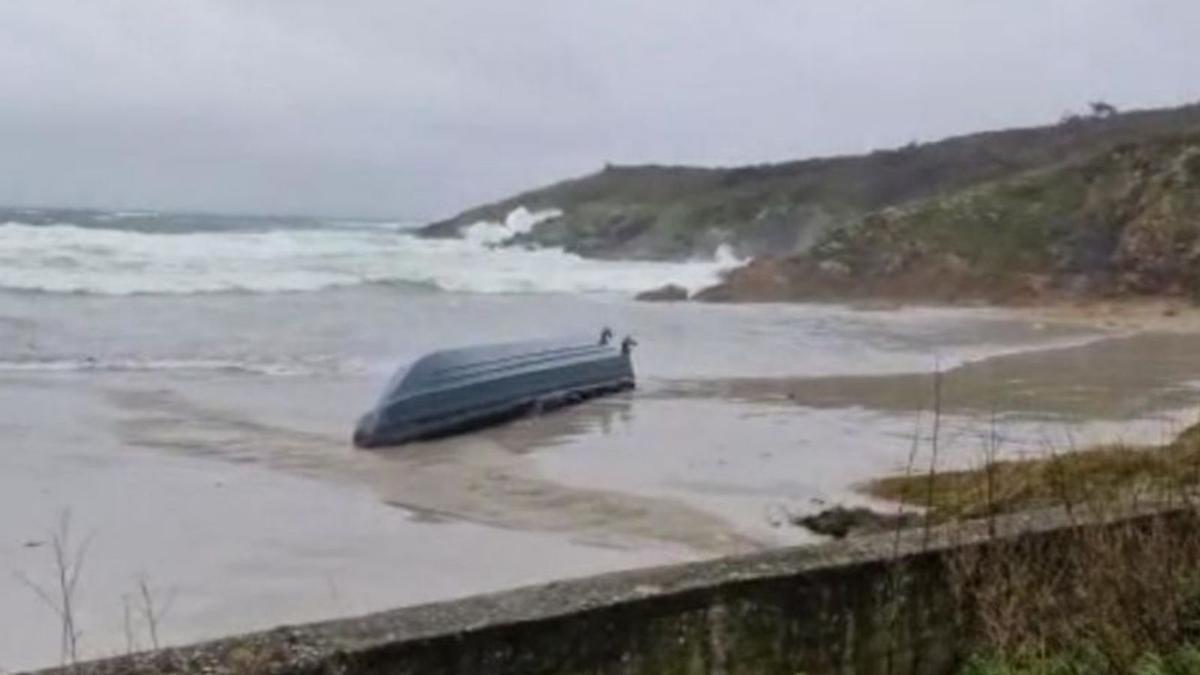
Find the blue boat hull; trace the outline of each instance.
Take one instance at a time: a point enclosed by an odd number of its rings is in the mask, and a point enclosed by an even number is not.
[[[379,447],[452,434],[503,421],[536,410],[544,410],[575,403],[591,397],[634,388],[635,381],[629,350],[587,340],[561,340],[516,343],[438,352],[426,356],[395,376],[375,408],[360,419],[352,439],[357,447]]]

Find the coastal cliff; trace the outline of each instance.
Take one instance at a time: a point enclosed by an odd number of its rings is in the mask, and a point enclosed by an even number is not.
[[[1162,296],[1200,298],[1200,132],[1123,144],[1090,157],[875,212],[852,224],[830,231],[807,251],[788,256],[762,257],[727,274],[723,283],[700,293],[698,299],[716,301],[891,299],[948,302],[975,301],[1018,303],[1052,298]]]
[[[951,203],[1009,178],[1028,182],[1027,174],[1089,160],[1117,146],[1144,143],[1148,139],[1200,131],[1200,104],[1176,108],[1070,117],[1054,125],[980,133],[867,154],[732,168],[706,168],[663,166],[608,166],[597,173],[529,191],[428,225],[420,231],[428,237],[459,237],[469,225],[482,221],[501,221],[517,208],[552,214],[525,232],[516,233],[502,244],[560,247],[587,257],[674,260],[710,256],[721,246],[729,246],[741,257],[800,256],[796,259],[763,259],[731,277],[724,290],[706,294],[711,299],[760,299],[770,297],[808,297],[810,288],[816,295],[853,293],[842,283],[786,283],[752,291],[748,278],[808,278],[809,274],[792,274],[811,260],[818,264],[827,257],[804,258],[806,252],[857,236],[848,232],[897,217],[892,208],[907,213],[931,203]],[[1041,194],[1033,186],[1025,197],[1070,200],[1074,194]],[[1062,212],[1065,203],[1029,206],[1032,211]],[[1008,243],[1018,246],[1043,242],[1014,239]],[[835,273],[842,268],[832,264],[825,267]],[[905,254],[905,260],[926,259]]]

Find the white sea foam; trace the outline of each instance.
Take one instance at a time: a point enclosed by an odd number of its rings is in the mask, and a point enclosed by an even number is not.
[[[517,209],[502,223],[481,223],[470,227],[462,239],[423,239],[397,229],[331,227],[324,229],[166,233],[79,227],[68,224],[37,226],[12,222],[0,225],[0,289],[115,295],[139,294],[181,294],[234,291],[261,292],[313,291],[326,288],[370,284],[415,284],[450,291],[486,293],[539,292],[608,292],[631,293],[673,282],[693,290],[716,282],[720,271],[738,263],[726,250],[712,260],[678,263],[588,260],[556,249],[526,249],[494,245],[556,214]]]
[[[466,240],[483,245],[493,245],[501,243],[517,235],[529,233],[537,224],[561,215],[561,211],[553,209],[532,212],[523,207],[518,207],[510,212],[502,223],[498,222],[481,221],[465,228],[463,235]]]
[[[152,211],[119,211],[95,216],[96,220],[107,221],[111,221],[125,219],[150,218],[157,216],[159,213]]]
[[[188,358],[84,357],[31,357],[14,359],[0,359],[0,373],[145,372],[167,371],[188,372],[218,372],[281,376],[325,375],[336,374],[360,373],[366,371],[366,366],[352,360],[341,362],[330,357],[324,358],[310,357],[268,360],[260,357],[224,358]]]

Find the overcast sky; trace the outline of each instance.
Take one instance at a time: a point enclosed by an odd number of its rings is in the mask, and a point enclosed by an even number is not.
[[[614,163],[749,163],[866,150],[981,129],[1048,122],[1099,97],[1124,108],[1170,105],[1200,99],[1200,3],[1193,0],[828,0],[353,0],[0,0],[0,203],[342,214],[420,219],[449,214],[477,202]]]

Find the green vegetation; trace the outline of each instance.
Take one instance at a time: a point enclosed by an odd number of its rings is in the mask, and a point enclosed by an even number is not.
[[[889,477],[872,482],[866,489],[873,495],[921,508],[930,522],[950,526],[1003,514],[1058,508],[1077,524],[1048,539],[1027,537],[959,547],[947,556],[945,574],[969,637],[964,652],[975,655],[960,670],[960,675],[1124,675],[1129,674],[1200,675],[1200,554],[1200,539],[1194,536],[1199,514],[1194,500],[1200,483],[1200,424],[1196,424],[1162,446],[1107,446],[1019,461],[990,461],[975,469]]]
[[[971,257],[986,252],[989,266],[997,270],[1014,257],[1032,255],[1026,267],[1037,269],[1055,232],[1044,232],[1047,220],[1070,210],[1087,192],[1083,175],[1046,184],[1034,175],[994,192],[957,194],[989,183],[1084,160],[1122,144],[1139,143],[1165,135],[1200,132],[1200,105],[1119,114],[1105,103],[1094,115],[1051,126],[983,133],[867,154],[733,168],[704,168],[657,166],[608,166],[595,174],[545,187],[469,210],[424,229],[428,236],[454,236],[464,227],[481,220],[502,220],[515,208],[560,210],[562,216],[540,223],[530,234],[517,237],[511,242],[561,246],[578,253],[600,257],[677,258],[709,254],[720,244],[731,244],[743,255],[777,255],[805,251],[828,232],[856,227],[866,218],[890,222],[885,210],[933,200],[911,214],[908,226],[933,250]],[[1069,223],[1054,223],[1052,228],[1069,227]],[[956,232],[965,217],[964,232]]]
[[[1175,280],[1170,277],[1184,272],[1200,229],[1195,218],[1200,212],[1200,182],[1179,167],[1200,154],[1200,136],[1187,136],[1120,148],[1080,164],[1029,174],[941,199],[932,199],[898,214],[888,224],[869,220],[862,229],[849,235],[844,252],[883,256],[894,253],[898,239],[910,255],[897,267],[882,269],[870,260],[847,260],[853,269],[880,276],[903,273],[903,266],[924,264],[938,256],[957,256],[968,264],[959,272],[985,278],[1012,277],[1019,274],[1078,275],[1094,283],[1128,284],[1130,290],[1166,291]],[[1141,278],[1147,266],[1172,267],[1158,278]],[[814,253],[838,257],[839,253],[820,246]],[[1160,260],[1164,257],[1179,256],[1180,260]]]
[[[1128,511],[1128,504],[1097,502],[1070,507],[1089,510],[1076,527],[1059,531],[1051,538],[1026,537],[958,548],[948,555],[945,569],[948,585],[960,612],[959,623],[966,628],[963,652],[976,655],[964,667],[963,673],[1095,674],[1102,675],[1160,672],[1192,672],[1197,663],[1192,646],[1200,644],[1200,541],[1193,535],[1198,522],[1196,509],[1184,506],[1152,516]]]
[[[990,656],[973,658],[960,671],[960,675],[1090,675],[1110,672],[1108,664],[1097,650],[1080,649],[1048,655]],[[1149,652],[1138,657],[1129,670],[1129,675],[1200,675],[1200,649],[1190,645],[1184,645],[1161,655],[1155,652]]]
[[[1186,430],[1170,443],[1160,446],[1141,446],[1113,445],[1025,460],[991,461],[976,469],[921,475],[893,476],[875,480],[866,486],[866,491],[873,496],[924,508],[936,522],[1059,506],[1071,506],[1170,499],[1189,494],[1200,485],[1200,424]]]
[[[756,299],[756,294],[789,299],[834,299],[848,297],[891,297],[957,301],[977,299],[1008,302],[1049,297],[1161,295],[1200,298],[1200,134],[1187,134],[1122,145],[1087,159],[1025,173],[869,215],[860,222],[829,233],[806,252],[776,263],[765,272],[752,266],[730,275],[720,292],[707,294],[713,299]]]

